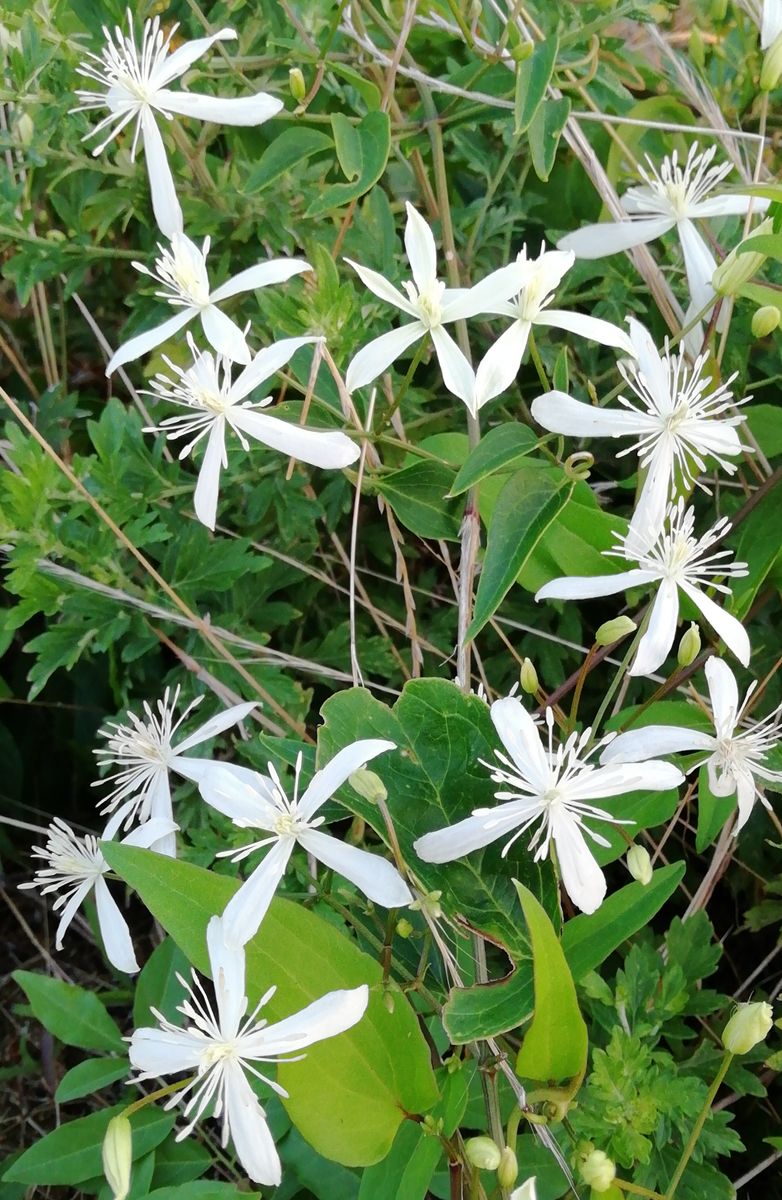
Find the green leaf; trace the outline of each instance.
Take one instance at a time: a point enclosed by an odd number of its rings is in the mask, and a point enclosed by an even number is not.
[[[782,408],[776,405],[766,404],[757,404],[745,409],[747,424],[752,435],[758,443],[764,455],[768,458],[778,457],[782,452]],[[782,291],[777,296],[777,306],[782,306]]]
[[[110,1084],[129,1075],[130,1067],[127,1059],[111,1058],[87,1059],[69,1070],[62,1078],[56,1090],[55,1098],[60,1104],[87,1096],[91,1096]]]
[[[699,771],[698,784],[697,823],[696,838],[696,852],[701,853],[713,842],[737,807],[736,795],[717,796],[710,790],[707,770],[705,766]]]
[[[305,215],[309,217],[321,216],[358,198],[368,191],[377,181],[385,169],[391,145],[389,115],[383,112],[373,111],[366,114],[358,125],[351,127],[357,136],[359,151],[348,154],[351,167],[357,164],[359,153],[358,176],[353,182],[336,184],[323,189],[310,204]]]
[[[492,617],[507,593],[568,497],[570,482],[562,472],[551,472],[529,467],[516,472],[506,483],[499,496],[488,527],[486,552],[477,590],[473,620],[468,630],[468,638],[473,639]]]
[[[541,42],[537,43],[531,55],[517,64],[516,73],[514,103],[514,135],[526,132],[536,115],[544,99],[553,74],[560,43],[556,36],[550,36]]]
[[[758,253],[777,259],[782,258],[782,234],[775,234],[757,234],[742,241],[736,249],[738,254],[753,253]]]
[[[297,124],[278,135],[265,150],[257,164],[250,172],[244,184],[243,193],[251,196],[267,187],[281,176],[319,152],[333,149],[334,144],[328,134],[301,124]]]
[[[287,1183],[291,1176],[306,1194],[311,1194],[319,1200],[358,1200],[360,1180],[358,1173],[338,1164],[326,1160],[308,1145],[295,1129],[291,1129],[285,1138],[281,1148],[283,1175]],[[374,1167],[369,1167],[366,1171],[372,1171]]]
[[[562,132],[570,114],[571,103],[568,98],[549,99],[539,107],[528,131],[528,141],[534,170],[540,180],[547,181],[554,164]]]
[[[157,1189],[149,1193],[145,1200],[261,1200],[261,1194],[255,1191],[251,1192],[241,1190],[233,1183],[199,1180],[189,1182],[183,1185],[168,1186]]]
[[[201,1177],[212,1165],[212,1156],[207,1147],[193,1137],[189,1137],[181,1142],[172,1139],[167,1140],[156,1150],[154,1171],[151,1188],[175,1187]]]
[[[481,439],[457,474],[450,491],[450,496],[458,496],[491,474],[511,470],[516,464],[539,446],[540,441],[529,428],[519,423],[506,423],[489,430]]]
[[[89,1050],[113,1050],[121,1052],[126,1048],[120,1031],[97,996],[83,988],[49,977],[22,970],[12,972],[12,977],[25,993],[35,1016],[47,1030],[66,1044]]]
[[[778,483],[767,493],[739,526],[739,535],[735,547],[735,559],[748,563],[748,575],[736,579],[731,591],[729,610],[740,621],[745,619],[758,593],[763,586],[780,553],[779,528],[780,502],[782,498],[782,483]]]
[[[363,164],[362,156],[361,139],[356,127],[344,114],[334,113],[331,117],[335,148],[340,167],[348,180],[352,181],[360,177]]]
[[[62,1125],[44,1137],[18,1158],[4,1176],[4,1180],[41,1186],[48,1185],[75,1185],[102,1175],[101,1148],[106,1129],[110,1120],[124,1111],[126,1104],[121,1104]],[[151,1105],[140,1110],[131,1117],[133,1156],[134,1161],[147,1154],[163,1141],[173,1127],[175,1116]]]
[[[373,485],[388,501],[395,514],[405,526],[420,537],[437,539],[458,540],[463,505],[447,497],[454,479],[453,472],[443,464],[428,460],[424,460],[372,479]]]
[[[363,1174],[357,1200],[425,1200],[429,1192],[429,1185],[442,1155],[442,1149],[438,1138],[426,1132],[420,1124],[406,1122],[399,1130],[392,1149],[384,1161],[368,1169]]]
[[[515,1069],[520,1078],[536,1086],[555,1087],[568,1099],[577,1091],[586,1070],[588,1045],[587,1030],[578,1004],[574,982],[557,934],[545,911],[530,891],[517,881],[517,887],[532,946],[534,999],[533,1017],[518,1054]]]
[[[133,1019],[135,1028],[145,1025],[151,1021],[150,1009],[154,1007],[170,1020],[177,1021],[176,1009],[182,998],[182,987],[177,978],[177,974],[187,977],[189,966],[187,959],[172,938],[165,938],[155,949],[138,976],[133,1005]]]
[[[263,1012],[272,1022],[295,1012],[330,990],[370,984],[370,1003],[364,1018],[346,1033],[310,1048],[304,1060],[278,1065],[278,1082],[291,1093],[284,1107],[301,1133],[323,1156],[352,1167],[378,1161],[387,1153],[404,1114],[423,1112],[436,1101],[436,1088],[427,1048],[410,1005],[401,993],[394,994],[394,1012],[385,1007],[381,965],[361,951],[334,926],[295,903],[275,898],[260,930],[247,947],[247,991],[251,1004],[273,983],[278,989]],[[222,911],[239,883],[186,863],[115,843],[102,844],[111,866],[134,889],[200,973],[208,974],[205,930],[211,916]]]

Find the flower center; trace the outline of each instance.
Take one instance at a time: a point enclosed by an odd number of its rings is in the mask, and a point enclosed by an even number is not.
[[[204,1069],[210,1069],[220,1063],[235,1057],[236,1053],[236,1048],[234,1042],[211,1042],[203,1051],[201,1057],[202,1065]]]
[[[686,179],[679,179],[668,182],[665,186],[665,194],[672,208],[679,219],[685,218],[687,214],[688,200],[688,185]]]
[[[282,836],[294,836],[301,831],[303,824],[293,813],[285,812],[276,817],[274,825],[275,831]]]
[[[669,415],[665,422],[666,427],[669,432],[675,433],[688,418],[690,414],[690,407],[686,400],[681,400]]]

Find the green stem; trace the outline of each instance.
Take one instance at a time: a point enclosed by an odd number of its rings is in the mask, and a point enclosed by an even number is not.
[[[615,1178],[614,1185],[623,1191],[633,1195],[636,1195],[654,1200],[664,1200],[664,1197],[659,1193],[636,1184],[631,1183]]]
[[[665,1195],[665,1200],[671,1200],[675,1196],[676,1190],[693,1152],[718,1090],[729,1068],[733,1058],[732,1054],[726,1051],[715,1078],[709,1089],[701,1111],[697,1119]]]
[[[614,677],[599,707],[592,724],[592,737],[589,741],[594,741],[596,733],[605,714],[626,672],[630,662],[646,629],[651,611],[651,604],[647,609],[632,641],[624,657],[618,667]]]
[[[414,375],[422,359],[426,345],[426,339],[422,338],[417,345],[415,353],[398,391],[394,398],[393,402],[384,419],[384,427],[390,424],[393,415],[399,407],[405,396]]]
[[[551,391],[551,385],[537,347],[533,330],[530,326],[528,338],[528,345],[532,361],[535,367],[540,382],[545,392]]]
[[[191,1076],[185,1079],[169,1085],[146,1095],[134,1102],[124,1109],[122,1115],[129,1118],[135,1112],[158,1100],[173,1094],[183,1089],[194,1081],[195,1076]]]

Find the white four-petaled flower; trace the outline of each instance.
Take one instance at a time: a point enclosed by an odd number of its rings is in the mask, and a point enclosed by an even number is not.
[[[718,576],[738,577],[747,575],[747,564],[742,562],[728,563],[732,553],[729,549],[710,553],[712,547],[730,530],[730,522],[723,517],[699,539],[693,535],[695,514],[692,508],[686,509],[681,498],[668,509],[667,526],[651,547],[628,534],[615,549],[603,553],[639,563],[637,567],[617,574],[589,577],[562,577],[548,583],[536,593],[536,599],[583,599],[600,597],[651,584],[659,584],[650,614],[647,627],[640,640],[634,662],[627,673],[638,676],[650,675],[664,662],[674,642],[679,612],[679,589],[683,592],[744,666],[749,663],[750,645],[747,633],[741,623],[712,600],[702,589],[707,585],[729,595],[730,588],[714,579]]]
[[[645,762],[642,769],[621,764],[610,767],[597,767],[588,760],[605,741],[588,750],[592,730],[571,734],[563,744],[553,747],[553,710],[546,709],[547,744],[543,743],[538,726],[515,696],[493,702],[490,715],[506,753],[494,751],[501,767],[490,766],[492,780],[504,786],[495,797],[505,802],[492,809],[476,809],[471,816],[452,826],[423,835],[413,846],[424,862],[449,862],[511,834],[503,849],[504,856],[515,841],[537,823],[538,827],[528,846],[535,851],[535,862],[548,856],[553,841],[564,887],[574,904],[587,914],[597,910],[606,893],[606,880],[587,844],[584,834],[603,847],[610,843],[584,823],[589,818],[617,824],[626,824],[593,802],[635,790],[667,790],[684,780],[681,771],[665,762]]]
[[[348,1030],[364,1016],[368,1001],[368,986],[330,992],[295,1014],[271,1025],[257,1015],[277,989],[271,986],[247,1017],[244,948],[227,944],[221,920],[213,916],[207,928],[207,943],[216,1001],[212,1005],[196,972],[191,986],[180,978],[188,993],[179,1010],[188,1022],[183,1029],[152,1008],[160,1026],[137,1029],[130,1039],[129,1058],[141,1081],[180,1072],[194,1072],[196,1076],[166,1102],[169,1109],[184,1099],[187,1124],[177,1135],[177,1142],[185,1139],[212,1104],[214,1117],[222,1120],[222,1146],[231,1138],[238,1157],[249,1177],[257,1183],[274,1187],[281,1181],[281,1164],[262,1107],[247,1077],[248,1073],[285,1098],[289,1094],[253,1064],[297,1061],[300,1050]]]
[[[301,756],[297,759],[293,797],[289,800],[273,766],[269,763],[269,777],[224,764],[214,764],[201,778],[198,785],[205,802],[231,818],[238,827],[262,831],[263,836],[237,851],[221,852],[237,862],[259,848],[270,847],[267,854],[229,903],[222,914],[228,939],[244,944],[255,934],[284,874],[296,843],[322,863],[351,881],[372,900],[389,908],[408,904],[413,897],[397,869],[386,860],[320,831],[323,820],[318,811],[350,775],[376,756],[396,747],[393,742],[377,739],[357,741],[343,748],[315,775],[302,795],[298,796]]]
[[[128,8],[128,35],[116,26],[113,32],[103,26],[106,43],[101,55],[87,54],[88,61],[76,70],[79,74],[98,83],[105,91],[76,90],[76,94],[81,102],[73,111],[108,109],[108,113],[86,137],[109,131],[92,152],[96,156],[129,124],[135,121],[131,153],[134,159],[140,135],[143,141],[155,218],[162,233],[169,238],[183,229],[182,213],[155,112],[168,120],[176,114],[222,124],[245,126],[259,125],[278,113],[283,106],[281,101],[264,93],[238,98],[221,98],[170,89],[168,85],[180,77],[216,42],[236,39],[235,30],[225,28],[210,36],[185,42],[171,53],[171,44],[178,28],[175,24],[164,34],[159,17],[144,22],[140,46],[136,44],[132,14]]]
[[[161,284],[163,290],[155,294],[180,311],[163,323],[130,339],[114,353],[106,368],[106,374],[110,376],[120,365],[133,361],[170,338],[198,316],[205,336],[217,352],[245,366],[251,362],[252,356],[241,328],[217,307],[220,302],[241,293],[285,281],[297,274],[311,269],[310,264],[303,260],[292,258],[273,259],[246,269],[215,289],[211,290],[206,264],[211,241],[206,237],[201,250],[183,233],[173,233],[170,251],[159,244],[160,256],[155,263],[155,272],[138,262],[133,263],[135,268]]]
[[[725,457],[738,455],[743,450],[735,427],[745,419],[731,412],[735,405],[748,400],[735,401],[729,388],[735,376],[712,390],[712,378],[704,373],[708,356],[700,356],[690,369],[682,347],[678,355],[659,355],[647,330],[637,320],[629,319],[630,336],[638,363],[620,364],[620,370],[642,405],[619,396],[625,411],[583,403],[562,392],[553,391],[533,400],[531,412],[536,421],[550,431],[577,437],[605,436],[638,438],[633,446],[647,475],[630,525],[635,544],[652,544],[661,532],[667,507],[673,499],[677,485],[688,489],[706,468],[705,456],[711,456],[727,474],[733,474],[737,467]]]
[[[227,426],[237,435],[244,449],[249,450],[248,437],[292,457],[322,468],[342,468],[355,461],[360,455],[360,447],[339,431],[308,429],[257,411],[271,403],[271,396],[250,403],[246,397],[285,365],[299,348],[320,340],[312,337],[284,339],[259,352],[232,383],[231,361],[223,357],[199,351],[188,334],[194,364],[185,370],[166,358],[166,363],[179,379],[173,381],[162,373],[153,378],[151,395],[189,409],[185,414],[168,418],[144,432],[164,432],[169,439],[188,438],[178,457],[184,459],[203,438],[208,438],[194,497],[194,506],[198,520],[214,530],[221,468],[227,467],[226,432]]]
[[[713,735],[700,730],[676,726],[652,725],[619,734],[603,753],[601,762],[643,762],[645,758],[702,749],[708,754],[692,766],[691,771],[706,763],[711,791],[718,796],[737,795],[738,817],[734,831],[736,836],[748,820],[757,798],[766,808],[772,809],[758,782],[782,783],[782,772],[766,766],[767,754],[780,743],[781,705],[761,721],[751,723],[744,715],[757,683],[752,683],[741,705],[735,675],[723,660],[712,657],[705,665],[715,731]]]

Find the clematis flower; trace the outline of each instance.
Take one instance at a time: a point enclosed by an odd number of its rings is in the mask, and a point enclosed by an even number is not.
[[[747,564],[726,562],[733,552],[726,550],[710,553],[713,547],[730,529],[730,522],[723,517],[699,539],[693,536],[695,514],[692,508],[686,509],[681,497],[667,512],[667,527],[650,547],[645,538],[639,542],[628,533],[613,550],[603,553],[638,563],[637,567],[617,574],[592,577],[564,577],[551,581],[537,592],[535,599],[582,599],[599,597],[650,584],[658,584],[647,628],[640,640],[635,659],[628,673],[635,676],[651,675],[666,660],[674,641],[679,613],[679,589],[691,600],[704,618],[744,666],[748,665],[750,654],[749,638],[741,623],[712,600],[702,589],[708,585],[729,596],[729,586],[714,581],[716,576],[739,577],[747,575]]]
[[[298,795],[302,755],[297,758],[293,799],[288,799],[272,763],[267,776],[215,763],[198,782],[202,797],[207,803],[230,818],[239,827],[260,831],[262,836],[241,849],[220,854],[238,863],[257,849],[269,847],[268,853],[228,904],[223,914],[227,938],[242,945],[254,936],[284,874],[296,843],[319,861],[351,881],[372,900],[388,908],[407,905],[413,897],[396,868],[386,860],[321,832],[324,817],[315,815],[352,773],[380,754],[395,748],[394,743],[376,738],[354,742],[338,752],[325,767],[317,772],[302,796]]]
[[[517,257],[521,280],[518,294],[509,300],[500,299],[490,312],[513,318],[513,323],[498,339],[483,358],[476,371],[476,408],[480,408],[509,387],[518,373],[531,330],[534,326],[551,327],[574,333],[605,345],[618,348],[631,356],[636,353],[633,343],[623,330],[607,321],[578,313],[548,307],[558,286],[576,259],[572,251],[547,251],[543,247],[536,259],[527,259],[526,244]]]
[[[362,281],[373,293],[411,318],[410,322],[371,341],[358,352],[349,364],[345,379],[347,389],[351,392],[372,382],[412,345],[429,334],[432,340],[446,387],[466,404],[472,413],[476,412],[474,372],[463,353],[445,329],[444,324],[492,311],[491,306],[519,291],[523,274],[515,263],[496,272],[470,289],[449,289],[438,279],[435,241],[429,225],[408,202],[405,245],[413,281],[404,283],[405,295],[377,272],[347,259]]]
[[[179,455],[180,460],[188,456],[202,439],[208,438],[195,492],[194,505],[197,518],[210,529],[214,530],[221,468],[227,466],[226,429],[230,428],[238,437],[244,450],[249,450],[249,438],[315,466],[326,468],[346,467],[360,456],[360,447],[341,432],[308,429],[257,411],[271,403],[271,396],[250,403],[245,398],[285,365],[300,347],[321,340],[311,337],[284,339],[260,351],[233,383],[230,359],[198,351],[192,338],[188,335],[194,365],[184,371],[166,357],[166,363],[179,379],[173,380],[159,373],[152,382],[153,391],[145,393],[190,410],[181,415],[168,418],[144,432],[163,432],[168,439],[188,438]]]
[[[140,47],[136,44],[132,14],[128,8],[128,35],[116,26],[113,32],[102,26],[106,43],[100,55],[87,53],[88,62],[77,68],[78,74],[97,83],[105,91],[77,90],[76,94],[81,102],[72,112],[108,109],[108,113],[84,140],[101,133],[107,134],[92,152],[95,157],[131,122],[135,122],[130,158],[134,159],[140,137],[143,141],[155,218],[162,233],[168,238],[183,230],[182,213],[160,131],[155,118],[156,112],[168,120],[175,114],[233,126],[257,126],[275,115],[283,108],[282,101],[264,93],[228,99],[169,89],[168,85],[180,77],[217,42],[236,39],[235,30],[225,28],[210,36],[186,42],[171,53],[171,44],[179,26],[175,24],[164,34],[159,17],[144,22]]]
[[[193,1078],[164,1105],[168,1110],[185,1099],[186,1126],[175,1136],[178,1142],[187,1137],[212,1104],[214,1117],[222,1120],[222,1146],[232,1139],[237,1156],[251,1181],[273,1187],[281,1182],[281,1164],[262,1107],[247,1077],[248,1073],[268,1085],[271,1090],[286,1099],[289,1094],[276,1081],[261,1072],[254,1064],[292,1062],[304,1057],[296,1052],[352,1028],[365,1015],[369,990],[365,984],[353,989],[332,991],[291,1016],[272,1024],[257,1016],[277,990],[272,985],[247,1016],[244,948],[232,946],[225,940],[222,920],[213,916],[207,927],[207,944],[216,1002],[210,1003],[202,982],[193,970],[186,997],[178,1009],[188,1022],[183,1029],[152,1008],[160,1027],[138,1028],[130,1038],[129,1057],[139,1082],[181,1072],[195,1073]]]
[[[644,185],[630,187],[620,200],[628,216],[627,220],[589,225],[560,239],[557,245],[560,250],[572,250],[577,258],[597,259],[647,243],[675,228],[680,239],[691,302],[690,313],[699,312],[715,299],[711,281],[717,265],[710,249],[693,222],[699,219],[746,214],[751,204],[754,212],[766,211],[769,200],[733,194],[710,196],[730,172],[733,164],[712,165],[716,150],[716,145],[701,153],[695,141],[682,165],[676,152],[664,158],[659,170],[647,156],[648,169],[638,167]]]
[[[178,686],[172,694],[167,687],[162,700],[157,701],[155,713],[146,701],[143,708],[146,721],[127,711],[128,725],[111,722],[98,733],[107,740],[107,746],[94,751],[101,765],[118,766],[119,770],[91,786],[113,785],[111,792],[98,802],[103,812],[116,812],[119,823],[129,827],[135,820],[145,824],[154,818],[172,821],[172,803],[168,771],[197,782],[210,764],[210,760],[188,756],[188,751],[245,719],[256,706],[255,701],[230,707],[210,719],[176,745],[172,745],[175,734],[204,697],[199,696],[189,704],[178,720],[173,722],[180,691]],[[172,833],[154,849],[173,857],[176,851],[175,837]]]
[[[312,268],[306,261],[294,258],[273,259],[246,269],[215,289],[211,291],[206,265],[211,239],[206,237],[201,250],[184,233],[173,233],[170,251],[159,245],[160,257],[156,260],[154,272],[139,262],[133,262],[135,268],[161,284],[162,288],[156,295],[181,311],[161,324],[132,338],[116,351],[107,365],[106,374],[110,375],[120,366],[135,360],[171,337],[198,316],[205,336],[216,352],[244,365],[251,363],[252,356],[242,331],[234,321],[221,312],[217,305],[222,301],[240,293],[285,281],[295,275]]]
[[[62,950],[64,934],[84,900],[94,890],[99,928],[108,960],[120,971],[133,974],[139,970],[127,924],[109,890],[105,877],[110,868],[100,848],[100,840],[114,840],[121,823],[121,814],[115,814],[107,824],[101,839],[93,835],[78,836],[64,820],[57,818],[50,824],[46,847],[33,847],[33,857],[44,860],[48,865],[36,872],[34,880],[19,885],[21,889],[38,888],[43,896],[55,892],[63,893],[54,901],[53,910],[61,913],[55,937],[55,947]],[[156,843],[173,836],[177,826],[171,821],[157,818],[134,830],[123,839],[121,844],[151,849]]]
[[[773,770],[765,764],[766,757],[780,742],[781,705],[761,721],[751,723],[744,714],[757,683],[753,682],[740,705],[736,678],[724,660],[711,657],[705,667],[715,731],[714,735],[681,726],[650,725],[619,734],[603,753],[601,762],[643,762],[645,758],[697,750],[707,751],[706,756],[690,766],[690,772],[706,764],[711,792],[719,796],[737,795],[738,818],[734,832],[736,836],[746,823],[757,799],[770,811],[771,807],[761,788],[762,782],[782,783],[782,771]]]
[[[705,456],[710,456],[730,475],[738,469],[727,457],[741,454],[742,446],[735,428],[745,417],[730,414],[733,407],[751,398],[735,401],[729,388],[736,375],[711,391],[712,378],[704,373],[708,356],[697,357],[691,369],[687,364],[683,347],[676,356],[667,349],[661,358],[647,330],[636,320],[629,318],[630,335],[637,363],[620,364],[620,370],[641,405],[619,396],[625,411],[583,403],[558,390],[534,399],[531,412],[536,421],[550,431],[577,437],[637,437],[637,441],[617,458],[635,450],[647,475],[630,526],[637,545],[645,538],[652,543],[663,526],[667,506],[675,497],[677,469],[680,484],[689,489],[706,469]]]
[[[607,840],[584,823],[588,819],[628,825],[592,802],[639,789],[658,791],[677,786],[684,778],[680,770],[665,762],[645,762],[642,769],[622,764],[599,768],[589,761],[605,740],[588,749],[592,729],[572,733],[563,744],[553,747],[553,710],[546,708],[547,742],[543,742],[538,725],[515,696],[494,701],[489,713],[505,752],[495,751],[500,767],[488,763],[492,780],[505,788],[494,795],[504,802],[496,807],[476,809],[471,816],[452,826],[422,835],[413,847],[424,862],[443,863],[457,859],[512,834],[501,851],[505,857],[515,841],[537,824],[537,828],[529,844],[536,862],[548,857],[553,841],[565,891],[576,906],[587,914],[596,911],[606,894],[606,879],[588,847],[585,834],[598,845],[609,846]]]

